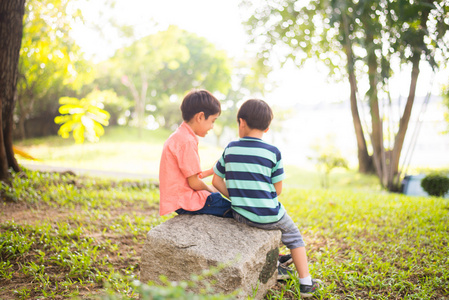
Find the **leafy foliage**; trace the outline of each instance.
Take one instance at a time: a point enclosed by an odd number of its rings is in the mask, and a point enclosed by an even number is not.
[[[16,111],[22,138],[26,136],[25,121],[33,117],[44,115],[48,119],[53,118],[57,111],[57,99],[64,94],[72,94],[81,90],[83,86],[93,80],[94,74],[85,60],[79,48],[69,34],[73,22],[82,18],[81,11],[69,12],[69,0],[31,0],[26,3],[23,34],[19,65],[20,76],[18,82],[18,99]]]
[[[243,5],[250,9],[250,16],[246,23],[248,32],[251,36],[252,40],[259,48],[259,57],[264,63],[274,65],[283,64],[290,60],[300,67],[306,60],[312,58],[328,66],[330,74],[337,79],[347,79],[351,88],[350,98],[352,115],[356,133],[359,161],[359,169],[363,172],[373,171],[373,165],[384,187],[393,190],[398,187],[400,175],[399,162],[412,109],[420,66],[421,59],[425,60],[434,70],[447,64],[449,52],[447,16],[449,12],[449,5],[447,1],[399,1],[387,0],[383,1],[367,0],[362,1],[342,0],[282,1],[243,1]],[[381,109],[382,106],[392,106],[393,100],[391,79],[394,73],[398,74],[405,66],[410,69],[411,80],[406,104],[396,104],[403,113],[398,119],[393,115],[387,115],[388,109]],[[358,106],[362,99],[369,106],[371,125],[362,124]],[[368,151],[367,138],[371,141],[372,151]],[[360,89],[361,85],[369,88],[364,90]]]
[[[203,38],[174,26],[170,26],[167,30],[145,37],[124,48],[118,50],[112,58],[98,66],[99,77],[96,81],[99,87],[103,89],[113,88],[119,95],[133,100],[132,112],[135,119],[135,124],[142,128],[145,124],[147,115],[151,114],[156,122],[167,128],[181,121],[180,114],[176,113],[180,101],[187,91],[193,88],[203,88],[215,92],[226,94],[230,87],[231,77],[231,67],[230,60],[224,51],[216,49],[214,45]]]
[[[208,282],[207,278],[214,274],[218,273],[226,266],[218,266],[208,270],[204,270],[201,275],[191,275],[191,280],[187,281],[173,282],[169,281],[165,276],[161,276],[162,285],[159,285],[153,282],[143,283],[138,280],[135,280],[130,283],[132,287],[142,300],[150,300],[159,299],[163,300],[167,299],[178,300],[176,299],[191,300],[220,300],[235,299],[235,297],[239,291],[238,290],[227,295],[214,293],[213,283]],[[121,294],[117,293],[111,293],[111,290],[110,293],[102,297],[103,300],[114,300],[122,299]],[[197,287],[199,285],[206,285],[206,288],[203,288],[201,292],[197,294],[189,291],[188,289]]]
[[[445,107],[444,116],[445,119],[447,123],[447,128],[445,132],[447,134],[449,134],[449,85],[448,85],[444,87],[443,92],[443,106]]]
[[[441,197],[445,195],[445,194],[449,192],[449,178],[447,175],[434,173],[435,174],[430,174],[423,178],[421,182],[422,187],[429,195]]]
[[[61,105],[59,111],[62,115],[55,118],[55,124],[62,124],[58,132],[63,138],[69,138],[71,132],[73,132],[73,137],[76,143],[83,143],[86,137],[91,142],[95,142],[99,140],[99,137],[104,134],[103,126],[108,126],[108,121],[110,116],[108,112],[98,107],[98,103],[95,103],[96,99],[89,96],[80,100],[72,97],[62,97],[59,101]]]
[[[317,170],[321,175],[321,187],[325,188],[329,188],[329,175],[332,170],[336,168],[343,168],[348,169],[348,162],[341,154],[339,150],[334,143],[331,137],[329,136],[326,141],[321,143],[317,142],[312,148],[317,154],[313,157],[309,157],[309,159],[315,162]]]

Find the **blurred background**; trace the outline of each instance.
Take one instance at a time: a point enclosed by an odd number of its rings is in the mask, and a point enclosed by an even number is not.
[[[145,1],[139,0],[27,0],[20,64],[19,94],[14,117],[16,146],[37,160],[20,157],[20,163],[30,167],[46,166],[79,168],[157,176],[160,151],[164,140],[181,122],[179,104],[186,92],[193,88],[208,88],[222,103],[223,112],[211,133],[199,143],[204,168],[211,166],[228,142],[237,138],[235,115],[241,102],[252,97],[264,99],[273,107],[275,118],[265,140],[280,147],[286,164],[303,169],[331,170],[335,168],[346,168],[377,176],[382,186],[397,191],[404,176],[428,169],[449,169],[448,69],[446,65],[448,50],[448,4],[444,1],[430,1],[428,5],[406,1],[401,4],[391,1],[294,1],[190,0]]]

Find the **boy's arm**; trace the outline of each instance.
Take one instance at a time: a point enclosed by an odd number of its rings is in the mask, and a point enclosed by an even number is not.
[[[199,174],[199,178],[203,179],[204,178],[208,177],[214,174],[214,170],[213,169],[214,167],[213,167],[211,168],[203,171]],[[214,166],[215,166],[216,162],[215,161]]]
[[[281,194],[282,190],[282,181],[281,181],[274,183],[274,185],[276,192],[278,196]]]
[[[213,168],[211,168],[203,171],[199,174],[199,178],[202,178],[200,179],[205,178],[211,176],[213,174],[214,174]]]
[[[229,198],[229,193],[226,186],[224,179],[214,174],[213,177],[212,182],[213,186],[225,196],[228,198]]]
[[[187,178],[189,186],[194,190],[197,191],[202,190],[206,190],[212,193],[218,192],[218,191],[214,186],[210,186],[206,184],[200,179],[198,173]]]

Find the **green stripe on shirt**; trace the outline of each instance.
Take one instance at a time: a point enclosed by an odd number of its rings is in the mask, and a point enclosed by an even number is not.
[[[228,189],[235,189],[256,190],[262,190],[268,192],[274,192],[275,190],[272,184],[266,182],[256,181],[251,181],[245,180],[247,181],[227,179],[226,182]]]
[[[256,173],[261,174],[265,176],[271,177],[271,175],[272,169],[267,167],[255,164],[235,162],[231,163],[227,163],[226,166],[226,172],[243,172]]]
[[[257,201],[257,207],[262,208],[277,208],[279,203],[277,200],[277,198],[271,199],[258,198]],[[232,205],[235,206],[248,206],[250,203],[253,207],[254,205],[254,199],[251,199],[243,197],[232,197]]]

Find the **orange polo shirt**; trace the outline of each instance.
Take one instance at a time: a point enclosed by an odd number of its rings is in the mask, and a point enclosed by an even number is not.
[[[195,191],[189,186],[187,178],[193,175],[201,173],[200,161],[198,151],[198,138],[188,124],[183,122],[178,128],[167,140],[164,144],[160,163],[159,176],[160,200],[159,213],[161,216],[175,211],[180,208],[190,211],[195,211],[204,207],[207,198],[211,193],[205,190]]]

